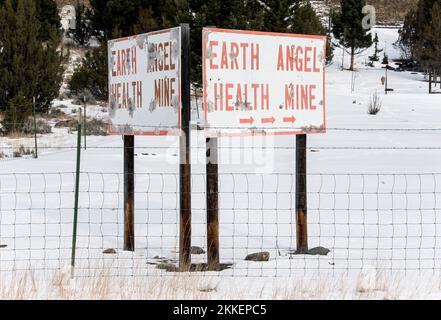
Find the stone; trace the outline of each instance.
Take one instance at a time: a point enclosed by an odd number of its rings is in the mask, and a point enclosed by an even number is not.
[[[103,254],[115,254],[117,253],[115,249],[111,248],[103,250]]]
[[[307,253],[309,255],[319,255],[326,256],[330,251],[329,249],[322,247],[319,246],[308,250]]]
[[[264,262],[269,261],[270,253],[268,252],[260,252],[258,253],[253,253],[246,256],[245,260],[249,261]]]
[[[159,263],[156,268],[159,269],[164,270],[168,272],[178,272],[179,270],[177,266],[171,263]]]
[[[200,255],[198,254],[203,254],[206,252],[200,247],[194,246],[193,245],[190,249],[191,254]]]
[[[77,120],[73,119],[69,120],[66,120],[60,121],[55,124],[55,128],[76,128],[78,123]]]

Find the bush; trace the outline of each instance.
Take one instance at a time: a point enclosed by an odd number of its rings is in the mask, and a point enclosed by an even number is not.
[[[80,95],[84,90],[88,90],[97,100],[107,100],[108,88],[107,50],[107,46],[103,45],[98,48],[93,48],[86,52],[86,54],[81,66],[76,69],[69,82],[69,89],[73,94]]]
[[[62,106],[59,106],[59,108],[52,108],[50,111],[49,115],[54,118],[63,117],[65,116],[65,112],[63,112],[60,108],[64,107]],[[67,106],[63,106],[65,107]]]
[[[3,129],[7,134],[23,132],[28,117],[31,112],[32,108],[32,103],[22,95],[18,94],[10,100],[7,106],[4,114],[4,118],[2,122]]]
[[[368,105],[368,114],[373,115],[375,115],[379,113],[381,109],[382,105],[381,99],[379,97],[377,93],[374,93],[371,97],[369,102]]]
[[[91,120],[86,122],[86,134],[92,136],[106,136],[107,134],[108,124],[102,120],[97,119],[93,119]]]
[[[87,90],[83,90],[83,91],[77,94],[73,97],[72,104],[77,105],[83,105],[84,103],[84,97],[86,97],[86,103],[90,105],[90,104],[94,105],[97,103],[96,100],[92,94]]]
[[[51,126],[46,120],[42,119],[37,119],[36,122],[36,130],[37,134],[48,134],[52,133],[52,128]],[[30,134],[34,134],[34,121],[33,117],[29,117],[25,123],[23,127],[22,133],[27,135]]]
[[[29,148],[25,148],[22,144],[18,149],[13,152],[13,157],[15,158],[19,158],[23,156],[24,155],[31,155],[34,153]]]

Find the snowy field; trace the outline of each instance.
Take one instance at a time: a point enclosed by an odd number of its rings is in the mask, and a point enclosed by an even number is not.
[[[174,273],[156,269],[156,264],[165,260],[176,263],[178,246],[178,141],[172,137],[136,137],[135,253],[123,252],[123,213],[122,138],[117,136],[88,137],[88,149],[82,151],[80,198],[76,277],[73,283],[67,280],[72,240],[73,202],[76,134],[60,129],[40,138],[40,158],[5,158],[0,160],[0,280],[14,288],[18,283],[17,276],[30,269],[38,284],[37,297],[45,297],[44,288],[56,282],[69,297],[75,297],[98,282],[136,291],[133,296],[143,298],[410,298],[435,298],[440,296],[441,240],[441,120],[441,95],[430,95],[423,74],[388,71],[388,84],[394,91],[385,95],[381,80],[385,73],[380,64],[371,69],[364,65],[371,50],[357,57],[357,72],[341,71],[342,51],[336,48],[333,64],[327,69],[327,134],[308,136],[308,227],[310,247],[322,246],[331,250],[327,256],[302,256],[290,254],[295,247],[295,137],[227,138],[220,140],[219,189],[221,263],[232,263],[232,267],[221,272],[194,273],[178,276]],[[205,138],[201,130],[192,132],[192,244],[206,249],[205,172]],[[381,48],[386,48],[390,60],[400,57],[393,45],[398,36],[397,29],[378,29]],[[9,139],[0,138],[0,150],[6,154],[14,143],[32,147],[32,138]],[[367,105],[373,93],[378,93],[383,109],[376,115],[367,115]],[[270,251],[269,262],[249,262],[243,260],[248,253]],[[91,107],[91,116],[102,117],[102,107]],[[192,255],[193,262],[205,262],[205,255]],[[148,296],[133,288],[151,286]],[[117,254],[103,255],[102,250],[114,248]],[[107,298],[125,298],[112,291]],[[180,280],[183,284],[179,289],[172,289]],[[117,282],[129,276],[129,282]],[[351,91],[351,81],[354,77],[355,83]],[[346,54],[346,69],[350,59]]]

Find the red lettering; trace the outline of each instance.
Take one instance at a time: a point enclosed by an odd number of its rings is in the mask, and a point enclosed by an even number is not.
[[[234,109],[234,107],[230,106],[230,100],[232,99],[232,95],[230,94],[229,90],[233,88],[233,84],[231,83],[227,83],[225,86],[226,100],[225,98],[226,107],[226,111],[233,111]]]
[[[284,62],[283,56],[283,52],[282,45],[279,45],[278,58],[277,71],[284,71],[284,65],[283,60]]]
[[[214,64],[213,61],[217,56],[218,55],[214,52],[213,47],[218,45],[218,41],[210,41],[209,43],[210,53],[211,51],[210,64],[210,69],[218,69],[218,65]]]
[[[307,72],[311,72],[311,68],[309,67],[309,63],[311,60],[309,54],[312,50],[312,48],[310,47],[306,47],[305,50],[305,55],[304,60],[305,58],[304,65],[304,71]]]

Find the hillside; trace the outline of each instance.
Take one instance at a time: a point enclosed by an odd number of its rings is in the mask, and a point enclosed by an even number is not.
[[[377,15],[377,23],[384,25],[399,24],[403,21],[405,16],[411,7],[416,5],[418,1],[414,0],[370,0],[366,2],[375,7]],[[319,0],[315,3],[323,2],[325,4],[330,3],[334,8],[338,8],[341,1],[339,0]]]
[[[377,14],[377,20],[378,24],[387,25],[392,25],[400,24],[403,20],[405,16],[409,9],[418,2],[415,0],[369,0],[368,4],[372,5],[376,8]],[[329,9],[327,5],[331,5],[334,9],[338,8],[341,0],[315,0],[311,1],[314,5],[317,11],[323,16],[328,16]],[[57,3],[60,9],[61,8],[66,5],[75,5],[77,0],[56,0]],[[89,4],[89,0],[80,0],[81,3]]]

